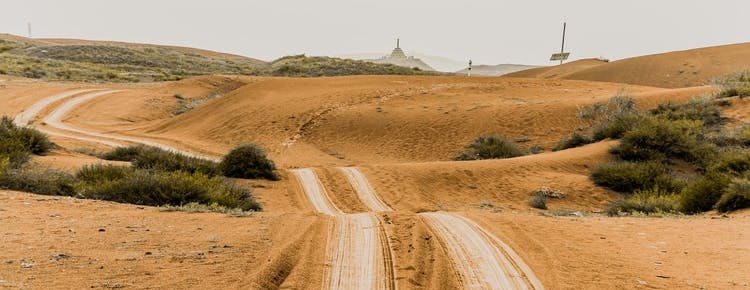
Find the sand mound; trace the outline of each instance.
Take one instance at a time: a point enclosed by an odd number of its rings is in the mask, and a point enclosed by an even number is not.
[[[545,67],[541,67],[507,74],[504,76],[511,77],[531,78],[554,79],[562,79],[574,73],[603,65],[607,63],[607,62],[596,59],[583,59],[555,66]]]
[[[523,71],[508,76],[542,78],[583,80],[622,83],[657,87],[674,88],[706,85],[714,78],[730,74],[750,68],[750,43],[737,44],[694,49],[630,58],[609,63],[593,60],[585,60],[573,62],[560,66]]]

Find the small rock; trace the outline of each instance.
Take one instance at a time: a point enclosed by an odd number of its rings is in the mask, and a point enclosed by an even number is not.
[[[31,268],[35,265],[33,263],[23,260],[21,260],[20,265],[23,268]]]
[[[198,252],[193,252],[192,255],[195,259],[205,259],[205,254],[204,252],[196,251]]]
[[[48,216],[54,218],[61,217],[63,216],[61,215],[56,213],[55,214],[51,214]]]
[[[103,228],[101,228],[97,230],[99,231],[97,232],[103,232],[107,231]]]
[[[230,244],[227,244],[223,245],[223,248],[233,248],[234,246]]]
[[[146,254],[144,255],[148,255],[146,256],[151,255],[152,255],[152,252],[148,251],[144,253]]]
[[[58,253],[53,256],[51,260],[55,261],[59,261],[64,260],[70,258],[70,255],[69,255],[65,253]]]

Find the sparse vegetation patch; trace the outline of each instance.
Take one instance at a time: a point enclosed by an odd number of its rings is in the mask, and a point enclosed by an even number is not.
[[[668,103],[662,104],[646,113],[641,113],[628,110],[614,118],[601,118],[602,122],[594,125],[594,139],[607,138],[620,138],[620,144],[611,150],[621,161],[600,165],[592,170],[590,177],[597,184],[625,194],[624,198],[610,205],[607,211],[610,215],[630,214],[634,213],[651,214],[679,212],[693,214],[715,209],[722,211],[729,211],[750,206],[747,197],[747,178],[750,174],[750,150],[746,128],[729,132],[722,127],[725,122],[715,101],[705,97],[701,97],[682,104]]]
[[[456,157],[456,160],[471,160],[494,159],[510,158],[522,156],[528,154],[514,142],[499,135],[484,135],[486,136],[481,136],[474,140],[460,155]]]

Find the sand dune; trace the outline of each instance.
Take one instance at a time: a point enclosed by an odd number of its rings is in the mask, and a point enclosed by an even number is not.
[[[706,85],[714,78],[723,76],[746,70],[750,67],[750,43],[739,44],[702,48],[630,58],[607,63],[591,59],[573,62],[557,66],[529,70],[507,75],[514,77],[529,77],[555,79],[583,80],[609,82],[669,88],[674,88]]]
[[[619,195],[593,185],[587,176],[591,168],[611,158],[607,152],[617,141],[606,141],[574,149],[503,160],[458,162],[451,159],[474,138],[485,133],[498,133],[519,141],[524,148],[536,144],[548,148],[583,125],[575,116],[579,106],[605,100],[621,89],[633,94],[642,110],[667,100],[682,101],[713,89],[705,86],[673,89],[615,83],[554,79],[376,76],[299,79],[211,76],[166,83],[122,85],[110,84],[93,85],[46,83],[13,79],[2,82],[0,113],[20,116],[25,122],[47,116],[67,127],[71,136],[52,136],[64,149],[55,153],[58,157],[79,148],[102,148],[82,138],[119,142],[115,136],[151,141],[185,151],[219,157],[239,143],[261,143],[280,168],[281,181],[239,181],[252,188],[266,211],[241,219],[214,214],[164,213],[155,208],[0,191],[0,230],[8,236],[5,254],[11,262],[0,264],[3,283],[15,288],[44,286],[82,288],[119,286],[174,288],[275,288],[320,289],[322,285],[336,288],[463,289],[473,281],[494,286],[515,281],[528,287],[535,285],[517,261],[523,261],[543,285],[550,289],[615,288],[632,289],[648,287],[679,289],[703,286],[741,290],[749,285],[742,263],[750,258],[748,248],[736,247],[750,242],[738,229],[747,224],[748,214],[695,216],[659,219],[637,218],[611,219],[596,213]],[[567,192],[565,199],[551,200],[546,217],[526,204],[530,193],[543,185]],[[456,265],[457,251],[470,256],[482,251],[486,260],[474,263],[491,267],[509,265],[520,275],[476,274],[477,268]],[[435,229],[443,220],[431,223],[423,217],[434,211],[448,212],[472,222]],[[218,96],[179,116],[173,110],[180,105],[175,93],[190,99]],[[745,117],[746,100],[733,100],[734,105],[724,110],[740,119]],[[70,153],[56,162],[84,163],[92,161]],[[560,217],[553,214],[560,210],[586,212],[577,217]],[[60,251],[73,257],[63,262],[47,262]],[[314,177],[298,179],[300,168],[313,168]],[[21,259],[34,261],[32,270],[18,268]],[[351,177],[339,167],[357,167],[359,174]],[[89,89],[116,92],[93,97]],[[482,241],[467,246],[466,238],[474,236]],[[34,159],[44,164],[51,156]],[[473,233],[452,229],[469,227]]]

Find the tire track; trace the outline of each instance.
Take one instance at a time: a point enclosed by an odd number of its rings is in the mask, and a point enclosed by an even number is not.
[[[457,214],[441,212],[432,212],[420,214],[441,240],[451,259],[463,285],[468,289],[544,289],[539,281],[531,270],[513,250],[499,239],[472,221]]]
[[[62,122],[65,115],[77,106],[98,97],[118,92],[118,90],[111,90],[91,92],[93,90],[75,90],[46,98],[36,103],[23,113],[18,115],[13,122],[26,127],[32,119],[43,109],[56,101],[69,97],[75,96],[56,108],[42,120],[45,124],[53,128],[67,132],[85,135],[81,136],[47,130],[43,128],[38,128],[43,132],[55,136],[102,144],[113,147],[123,147],[127,145],[113,140],[142,144],[193,157],[214,161],[219,161],[220,157],[198,154],[188,151],[178,149],[169,145],[145,139],[127,136],[89,131],[74,127]]]
[[[382,201],[378,196],[375,191],[358,168],[354,167],[339,167],[340,170],[344,172],[349,182],[357,194],[359,198],[370,210],[370,211],[379,212],[393,211],[393,209]]]
[[[393,272],[393,261],[383,227],[379,219],[372,213],[345,214],[332,203],[325,190],[312,169],[311,168],[290,170],[296,177],[307,197],[317,212],[333,217],[334,221],[330,228],[326,256],[326,263],[327,267],[324,280],[323,289],[334,289],[338,290],[359,289],[363,290],[376,289],[395,289],[395,282]]]
[[[45,98],[39,101],[16,116],[14,120],[14,123],[20,126],[27,126],[31,125],[32,119],[43,109],[53,103],[59,100],[75,95],[86,92],[94,91],[94,89],[80,89],[78,90],[74,90],[61,93]]]
[[[297,179],[308,199],[312,204],[317,212],[330,216],[342,215],[344,213],[334,205],[328,196],[326,191],[322,184],[319,180],[317,176],[311,168],[305,168],[290,170],[297,178]]]

